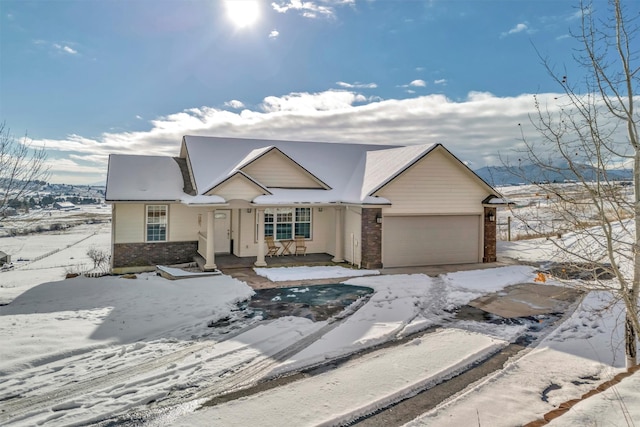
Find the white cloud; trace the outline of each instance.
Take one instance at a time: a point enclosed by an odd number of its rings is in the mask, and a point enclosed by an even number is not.
[[[447,79],[436,79],[438,80],[434,80],[434,84],[439,85],[446,85],[447,83]]]
[[[143,117],[139,115],[135,115],[135,118],[139,120],[143,120]]]
[[[240,109],[244,107],[244,103],[238,100],[232,100],[224,103],[224,105],[230,107],[234,109]]]
[[[37,40],[33,40],[33,44],[37,46],[48,47],[53,51],[57,53],[72,55],[79,55],[78,50],[73,48],[68,45],[74,43],[69,43],[63,44],[55,42],[50,42],[45,40],[39,39],[35,39]]]
[[[55,43],[51,45],[58,51],[73,55],[78,54],[78,51],[66,45],[62,45]]]
[[[421,87],[426,87],[427,83],[423,80],[419,79],[416,79],[407,84],[401,85],[396,86],[402,88]],[[414,91],[412,90],[407,90],[406,92],[410,93],[414,93]]]
[[[281,112],[286,111],[309,112],[338,110],[347,108],[358,102],[365,102],[366,98],[362,95],[347,91],[335,91],[331,90],[316,94],[304,93],[293,93],[282,97],[270,96],[264,99],[262,105],[262,109],[267,112]]]
[[[437,94],[399,99],[366,98],[357,92],[331,90],[317,93],[293,93],[281,96],[270,96],[265,98],[259,108],[230,111],[208,107],[192,108],[150,121],[150,128],[144,131],[103,133],[99,138],[86,138],[75,134],[61,140],[37,140],[35,144],[44,144],[55,159],[52,182],[70,182],[69,174],[73,171],[75,182],[93,183],[104,179],[108,154],[137,154],[177,156],[181,139],[184,134],[234,137],[405,145],[441,142],[457,156],[470,162],[476,167],[492,164],[500,164],[498,154],[507,155],[520,146],[520,124],[529,137],[535,138],[537,134],[529,124],[529,117],[535,112],[533,95],[525,94],[514,97],[498,97],[488,92],[470,92],[465,99],[452,100],[443,95]],[[560,94],[547,93],[537,95],[539,102],[553,112],[558,108]]]
[[[321,0],[321,2],[314,1],[292,0],[279,0],[271,3],[272,8],[279,13],[286,13],[290,11],[298,12],[303,17],[312,19],[320,17],[332,18],[335,17],[335,6],[355,6],[355,0]],[[318,4],[323,2],[323,5]]]
[[[274,39],[278,37],[279,36],[279,32],[276,30],[272,30],[269,34],[269,36],[267,36],[271,39]]]
[[[375,83],[359,83],[361,82],[349,83],[340,81],[335,83],[342,88],[349,89],[373,89],[378,87],[379,86]]]
[[[501,37],[505,37],[509,35],[520,33],[525,31],[530,32],[531,32],[527,23],[526,22],[524,23],[519,23],[515,26],[509,30],[501,33]]]

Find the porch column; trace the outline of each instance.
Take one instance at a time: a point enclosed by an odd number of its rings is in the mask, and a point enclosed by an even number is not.
[[[332,261],[337,263],[344,262],[343,253],[344,242],[343,233],[343,209],[339,206],[334,207],[335,227],[335,246],[334,257]]]
[[[257,251],[257,259],[254,265],[257,267],[266,267],[264,245],[265,245],[264,236],[265,227],[264,226],[264,220],[265,208],[260,208],[262,209],[257,209],[258,223],[258,231],[257,242],[258,246]]]
[[[207,212],[207,230],[206,253],[206,262],[204,266],[204,270],[213,270],[217,269],[215,262],[215,248],[214,239],[215,217],[215,208],[214,210]]]

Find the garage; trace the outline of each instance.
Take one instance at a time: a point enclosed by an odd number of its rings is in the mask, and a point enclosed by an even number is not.
[[[480,251],[481,245],[481,215],[456,215],[452,216],[438,215],[429,216],[387,216],[383,217],[382,236],[382,262],[384,267],[394,267],[427,265],[473,263],[481,261]]]

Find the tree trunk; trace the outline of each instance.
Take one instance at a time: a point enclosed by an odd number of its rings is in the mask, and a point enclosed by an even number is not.
[[[638,314],[637,306],[638,290],[640,283],[640,148],[634,145],[635,151],[634,162],[633,166],[634,190],[635,236],[635,244],[633,248],[633,262],[634,268],[633,281],[630,289],[623,289],[622,291],[628,294],[629,298],[626,301],[625,330],[626,367],[631,368],[637,364],[637,346],[636,319],[633,318]],[[633,135],[629,132],[633,142]]]

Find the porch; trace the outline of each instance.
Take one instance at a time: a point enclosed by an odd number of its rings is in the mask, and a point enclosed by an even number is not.
[[[305,255],[285,255],[281,256],[265,257],[265,261],[268,267],[314,266],[331,265],[335,265],[339,264],[332,261],[333,256],[325,253],[312,253]],[[215,258],[217,267],[221,271],[232,269],[238,269],[253,268],[257,259],[255,256],[241,257],[231,254],[216,254]],[[205,270],[205,260],[201,255],[196,255],[195,260],[201,270]]]
[[[330,265],[344,261],[344,244],[343,217],[347,209],[341,206],[299,207],[253,207],[245,202],[232,201],[226,209],[213,209],[198,212],[197,251],[198,266],[204,271],[214,271],[226,268],[261,267],[301,265]],[[294,247],[299,238],[303,238],[306,256],[296,256]],[[270,256],[271,251],[266,238],[273,237],[280,256]]]

